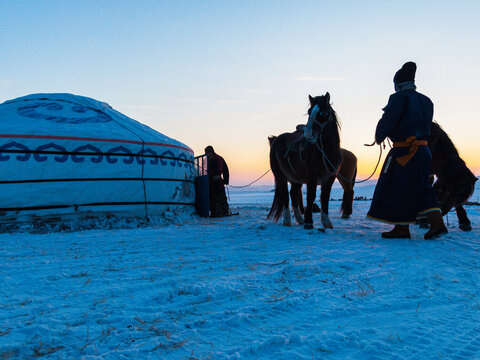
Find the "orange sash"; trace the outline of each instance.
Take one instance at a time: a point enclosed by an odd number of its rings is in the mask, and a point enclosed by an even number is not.
[[[396,158],[396,160],[401,166],[405,166],[413,157],[416,153],[418,149],[419,146],[427,146],[428,142],[425,140],[417,140],[415,136],[410,136],[403,142],[394,142],[393,145],[394,148],[399,147],[409,147],[409,151],[406,155]]]

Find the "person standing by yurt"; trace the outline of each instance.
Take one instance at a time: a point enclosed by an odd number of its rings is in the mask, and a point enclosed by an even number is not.
[[[368,217],[395,225],[391,231],[382,233],[383,238],[410,238],[409,224],[415,222],[417,216],[426,216],[430,224],[430,230],[424,235],[424,239],[433,239],[448,232],[445,226],[434,190],[429,181],[431,155],[427,142],[430,136],[430,129],[433,118],[433,103],[428,97],[416,91],[415,79],[416,67],[415,62],[407,62],[396,72],[394,79],[395,93],[390,96],[387,106],[383,109],[384,113],[376,126],[375,140],[377,144],[381,144],[388,136],[393,142],[393,146],[386,159],[376,186]]]
[[[210,206],[210,217],[219,217],[231,215],[226,196],[225,189],[225,185],[229,185],[229,170],[227,164],[221,155],[216,154],[212,146],[210,145],[205,148],[205,152],[207,156],[207,168],[209,180]]]

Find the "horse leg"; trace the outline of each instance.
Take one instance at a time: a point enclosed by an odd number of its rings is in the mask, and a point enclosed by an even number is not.
[[[295,218],[297,222],[300,226],[304,224],[304,220],[301,211],[299,207],[299,200],[300,198],[302,201],[302,205],[303,207],[303,199],[301,199],[301,191],[302,184],[294,183],[291,184],[290,197],[292,202],[292,206],[294,213]]]
[[[351,190],[344,190],[341,208],[342,212],[342,216],[340,217],[343,219],[349,219],[353,211],[353,207],[354,193],[353,189]]]
[[[342,187],[344,192],[343,193],[343,197],[341,207],[342,214],[341,218],[344,219],[348,219],[352,213],[353,211],[353,205],[354,195],[353,184],[346,180],[341,178],[338,179]]]
[[[462,205],[460,205],[455,207],[455,208],[459,223],[459,228],[464,231],[471,231],[472,229],[471,223],[468,217],[467,216],[466,211]]]
[[[343,196],[341,207],[342,215],[342,219],[348,219],[353,212],[354,188],[357,172],[357,160],[354,154],[348,151],[349,150],[342,149],[343,161],[338,173],[337,178],[341,185],[344,191]]]
[[[292,220],[290,211],[288,207],[285,207],[283,213],[283,225],[286,226],[291,226],[292,224]]]
[[[288,185],[286,180],[282,181],[276,185],[279,189],[279,196],[281,196],[281,202],[283,205],[283,225],[286,226],[291,226],[291,215],[289,207],[289,202]]]
[[[301,185],[299,190],[298,197],[298,203],[300,211],[302,215],[302,217],[305,212],[305,209],[303,201],[302,187]]]
[[[304,228],[307,229],[313,229],[312,209],[313,205],[316,195],[316,189],[317,185],[315,177],[313,180],[309,180],[307,183],[307,202],[305,210],[304,219]]]
[[[321,212],[321,219],[322,223],[325,228],[334,228],[329,218],[328,213],[329,202],[331,190],[333,184],[336,176],[329,176],[326,180],[322,181],[321,188],[321,193],[320,197],[322,214]]]

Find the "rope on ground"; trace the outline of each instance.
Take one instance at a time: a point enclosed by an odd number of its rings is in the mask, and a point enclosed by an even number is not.
[[[245,188],[250,186],[257,182],[261,179],[271,171],[271,169],[268,169],[264,174],[252,182],[246,185],[240,186],[227,185],[227,187],[238,188]]]

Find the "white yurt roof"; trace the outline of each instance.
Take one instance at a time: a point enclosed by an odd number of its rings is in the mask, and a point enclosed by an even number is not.
[[[187,146],[141,123],[130,118],[115,110],[109,104],[87,97],[63,93],[55,93],[51,94],[33,94],[7,101],[1,104],[2,132],[9,132],[14,133],[19,130],[25,134],[50,135],[54,132],[58,136],[69,136],[74,127],[75,135],[89,137],[93,136],[97,138],[129,140],[137,141],[140,139],[146,142],[162,142],[166,144],[179,146],[191,151]],[[35,123],[36,120],[44,120],[40,125]]]

